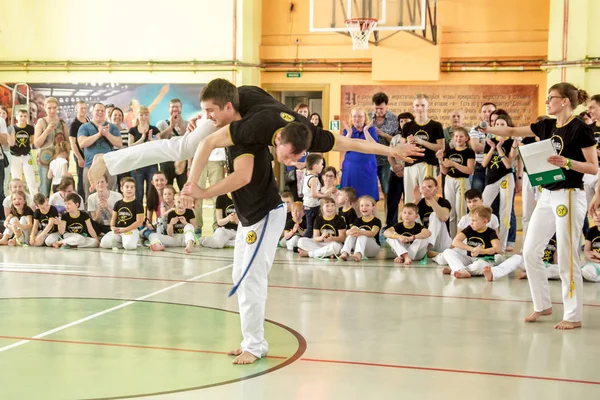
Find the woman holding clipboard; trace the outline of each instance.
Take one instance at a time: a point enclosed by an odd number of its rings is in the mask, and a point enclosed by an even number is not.
[[[548,162],[562,169],[566,180],[543,185],[542,193],[530,220],[529,229],[536,235],[526,235],[523,247],[523,255],[534,306],[534,312],[525,318],[525,322],[535,322],[539,317],[552,315],[552,305],[542,257],[546,245],[556,231],[559,272],[562,283],[562,294],[564,306],[563,320],[554,326],[555,329],[574,329],[582,326],[583,303],[581,265],[579,254],[579,243],[586,211],[586,198],[583,188],[583,174],[596,174],[598,170],[598,161],[595,149],[596,144],[591,128],[577,118],[573,111],[580,104],[585,104],[589,98],[587,93],[569,83],[558,83],[550,88],[546,102],[547,114],[557,118],[543,120],[524,127],[495,127],[480,130],[499,136],[537,137],[541,140],[550,139],[558,154],[549,157]]]

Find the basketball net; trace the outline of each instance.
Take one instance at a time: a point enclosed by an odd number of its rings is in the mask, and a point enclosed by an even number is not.
[[[363,50],[368,49],[369,42],[369,38],[371,34],[377,25],[378,21],[377,19],[367,18],[354,18],[352,19],[345,20],[346,27],[352,39],[353,43],[352,50]]]

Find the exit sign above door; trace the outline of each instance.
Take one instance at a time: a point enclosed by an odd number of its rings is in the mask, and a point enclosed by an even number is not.
[[[287,78],[301,78],[302,74],[301,72],[287,72],[286,75]]]

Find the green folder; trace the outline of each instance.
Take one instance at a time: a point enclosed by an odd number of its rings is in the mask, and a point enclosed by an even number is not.
[[[523,163],[525,172],[527,172],[529,180],[532,186],[536,186],[555,183],[565,180],[565,176],[562,168],[554,166],[546,161],[549,156],[557,153],[550,139],[545,140],[518,147],[519,154]]]

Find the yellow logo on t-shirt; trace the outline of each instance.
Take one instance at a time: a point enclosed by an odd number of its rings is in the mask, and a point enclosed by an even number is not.
[[[291,122],[295,120],[295,118],[291,115],[287,113],[283,112],[281,112],[280,115],[281,118],[287,122]]]
[[[255,232],[251,230],[251,231],[248,232],[246,236],[246,243],[248,244],[252,244],[256,242],[257,238],[257,236]]]
[[[118,210],[117,215],[118,220],[118,224],[124,223],[122,224],[127,224],[128,221],[131,220],[133,216],[132,216],[131,212],[128,208],[124,207],[123,207]]]

